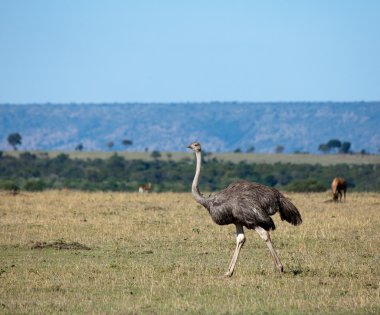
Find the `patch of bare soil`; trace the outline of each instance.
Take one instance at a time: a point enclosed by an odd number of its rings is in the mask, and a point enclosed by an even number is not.
[[[40,249],[53,248],[59,250],[91,250],[91,248],[83,244],[81,244],[77,242],[66,242],[63,240],[56,240],[58,241],[50,242],[35,242],[31,245],[31,249]]]
[[[329,199],[322,202],[326,203],[331,203],[336,202],[332,199]]]
[[[148,206],[144,207],[144,210],[149,211],[159,211],[166,210],[162,207],[158,206]]]

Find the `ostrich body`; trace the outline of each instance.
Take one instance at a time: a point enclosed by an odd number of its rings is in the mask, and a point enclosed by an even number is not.
[[[236,247],[226,273],[225,276],[232,276],[241,249],[245,241],[243,226],[249,229],[254,229],[266,243],[274,260],[275,267],[282,273],[283,267],[277,254],[274,248],[269,234],[269,230],[275,230],[275,224],[270,216],[279,211],[281,219],[286,221],[294,225],[299,225],[302,221],[300,213],[294,205],[276,189],[259,184],[246,181],[238,181],[231,184],[218,193],[206,198],[200,192],[198,186],[201,168],[201,143],[194,142],[187,147],[194,151],[196,155],[196,170],[192,186],[192,193],[196,201],[207,209],[212,219],[216,224],[221,225],[234,224],[236,227]]]

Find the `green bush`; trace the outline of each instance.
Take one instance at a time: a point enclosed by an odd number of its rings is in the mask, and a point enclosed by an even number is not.
[[[47,186],[45,182],[41,180],[29,180],[24,184],[24,188],[26,191],[30,191],[34,192],[39,191],[43,191]]]
[[[3,190],[8,191],[14,194],[16,194],[20,191],[20,187],[14,182],[10,180],[6,180],[4,181],[0,181],[0,189]]]
[[[177,161],[157,158],[152,161],[136,160],[128,160],[116,154],[107,159],[72,159],[67,155],[61,154],[54,158],[34,156],[25,153],[21,158],[4,155],[0,158],[0,189],[5,189],[17,193],[17,188],[11,184],[24,183],[20,187],[30,191],[40,191],[46,189],[60,189],[65,188],[92,191],[137,191],[140,183],[152,182],[155,192],[171,191],[176,192],[190,192],[195,170],[195,160],[188,158]],[[259,183],[282,190],[305,192],[317,192],[329,189],[332,179],[337,176],[343,177],[347,180],[350,191],[380,191],[380,167],[376,164],[368,164],[356,165],[342,164],[323,166],[316,164],[303,164],[277,163],[273,164],[240,162],[236,163],[211,158],[205,160],[199,187],[201,191],[213,192],[221,190],[234,181],[239,180],[245,180]]]

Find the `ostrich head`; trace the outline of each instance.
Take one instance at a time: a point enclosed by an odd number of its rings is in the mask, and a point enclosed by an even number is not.
[[[201,152],[201,144],[197,142],[195,142],[191,143],[189,146],[188,144],[188,148],[189,148],[196,152]]]

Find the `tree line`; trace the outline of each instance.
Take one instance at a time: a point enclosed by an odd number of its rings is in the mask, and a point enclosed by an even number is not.
[[[152,161],[136,160],[127,160],[116,153],[107,159],[72,159],[66,154],[60,154],[53,158],[46,156],[37,156],[29,152],[23,153],[16,157],[5,155],[0,152],[0,188],[15,191],[21,190],[36,191],[47,189],[73,189],[89,191],[137,191],[139,185],[151,182],[156,192],[172,191],[177,192],[190,192],[195,169],[195,161],[189,157],[178,161],[156,159]],[[296,191],[300,192],[323,191],[330,189],[330,183],[335,176],[342,176],[347,180],[350,190],[359,191],[380,191],[380,171],[378,165],[354,165],[342,164],[329,166],[281,163],[269,164],[251,163],[243,161],[238,163],[227,162],[213,158],[204,160],[200,189],[204,191],[218,191],[237,179],[243,179],[257,182],[286,191]]]
[[[330,139],[328,142],[320,144],[318,147],[318,150],[325,154],[328,153],[352,154],[354,153],[351,149],[351,143],[347,141],[342,141],[338,139]],[[22,146],[22,137],[19,132],[8,134],[7,141],[8,143],[15,151],[18,150],[18,146]],[[274,152],[277,154],[282,154],[286,148],[280,144],[275,147]],[[129,139],[125,139],[120,142],[127,148],[133,145],[133,141]],[[85,150],[84,144],[80,143],[75,146],[75,151],[81,151]],[[109,150],[112,150],[115,144],[113,141],[108,141],[106,145]],[[255,147],[252,144],[246,151],[246,153],[252,153],[255,151]],[[239,147],[232,152],[237,153],[241,153],[243,152]],[[363,149],[358,153],[363,154],[367,154],[367,152]],[[302,152],[296,151],[293,153],[308,153],[306,152]],[[148,148],[144,149],[147,153]],[[380,148],[378,150],[380,153]]]

